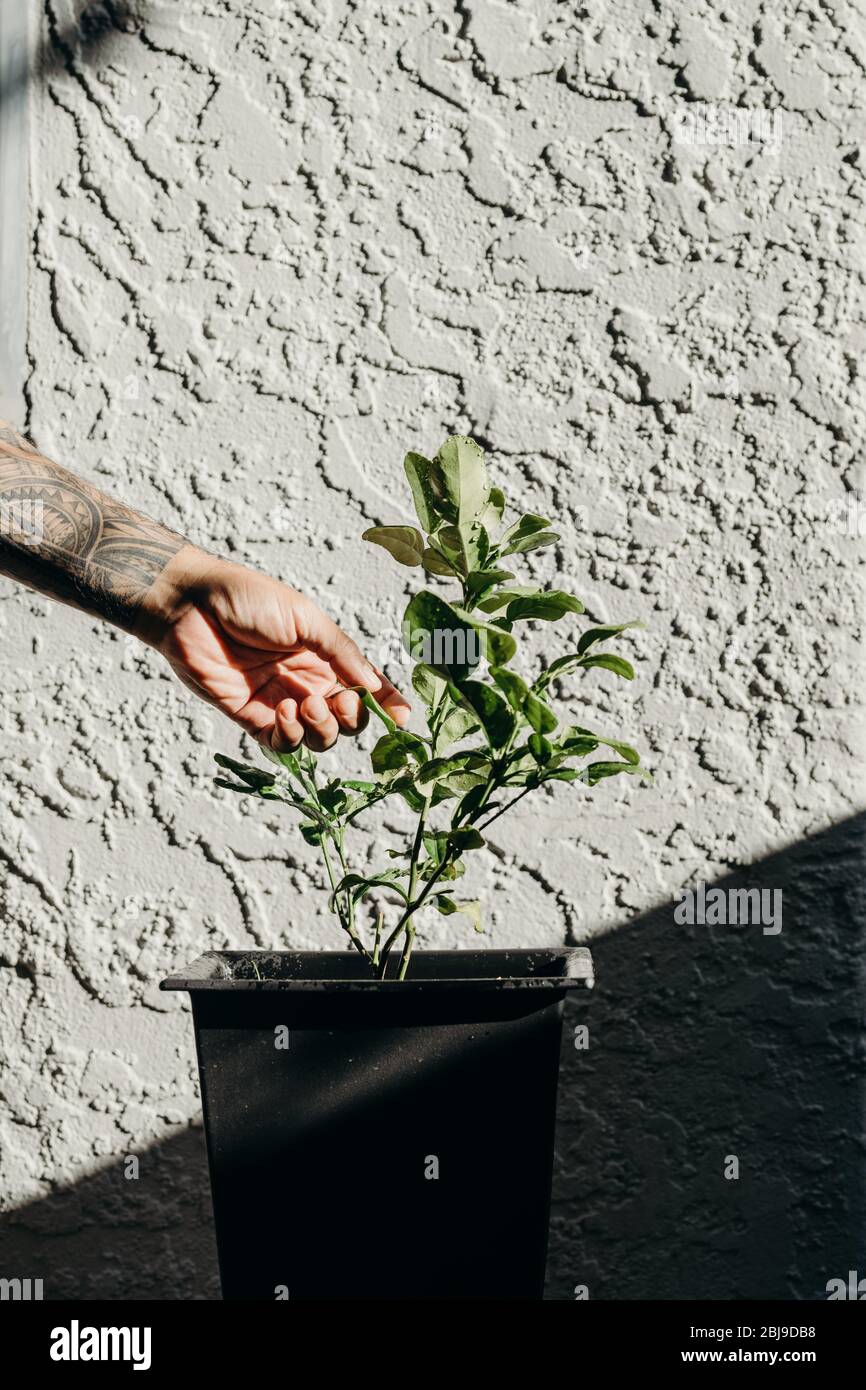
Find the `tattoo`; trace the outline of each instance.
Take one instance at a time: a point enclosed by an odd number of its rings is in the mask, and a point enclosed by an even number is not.
[[[102,492],[60,466],[43,457],[7,423],[0,420],[0,572],[50,596],[101,617],[126,630],[132,630],[145,596],[172,557],[188,542],[183,537]]]

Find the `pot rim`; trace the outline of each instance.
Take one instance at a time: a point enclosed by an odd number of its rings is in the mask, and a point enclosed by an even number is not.
[[[395,978],[380,980],[363,972],[368,968],[354,951],[208,951],[195,959],[181,971],[160,981],[162,991],[234,991],[241,990],[316,993],[417,993],[463,991],[543,990],[561,992],[594,987],[592,955],[587,947],[515,949],[416,951],[412,960],[412,971],[404,982]],[[264,962],[278,962],[278,968],[295,972],[259,978],[255,975],[238,978],[231,972],[244,961],[255,962],[257,970]],[[463,973],[454,973],[454,967],[463,967]]]

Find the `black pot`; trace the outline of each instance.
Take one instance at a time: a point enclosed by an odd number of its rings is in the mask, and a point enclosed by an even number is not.
[[[197,1044],[223,1297],[227,1299],[539,1299],[543,1293],[563,1000],[567,990],[592,987],[592,963],[586,948],[548,950],[415,952],[406,982],[372,980],[363,959],[354,953],[209,952],[160,987],[191,993]]]

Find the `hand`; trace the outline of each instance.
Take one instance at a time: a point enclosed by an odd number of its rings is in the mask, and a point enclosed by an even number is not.
[[[255,571],[212,557],[187,545],[174,557],[155,583],[144,606],[137,632],[163,655],[184,684],[263,743],[279,751],[289,751],[303,742],[317,752],[332,746],[340,734],[355,735],[366,726],[368,714],[351,685],[365,685],[400,726],[409,720],[409,705],[387,679],[367,662],[358,647],[313,601],[297,591]]]

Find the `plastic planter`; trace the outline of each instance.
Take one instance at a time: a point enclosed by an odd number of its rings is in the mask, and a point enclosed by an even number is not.
[[[223,1297],[227,1299],[539,1299],[544,1283],[562,1012],[566,992],[592,986],[592,959],[585,948],[524,951],[416,952],[405,982],[372,980],[363,959],[353,953],[207,953],[161,987],[191,995],[200,1074]]]

